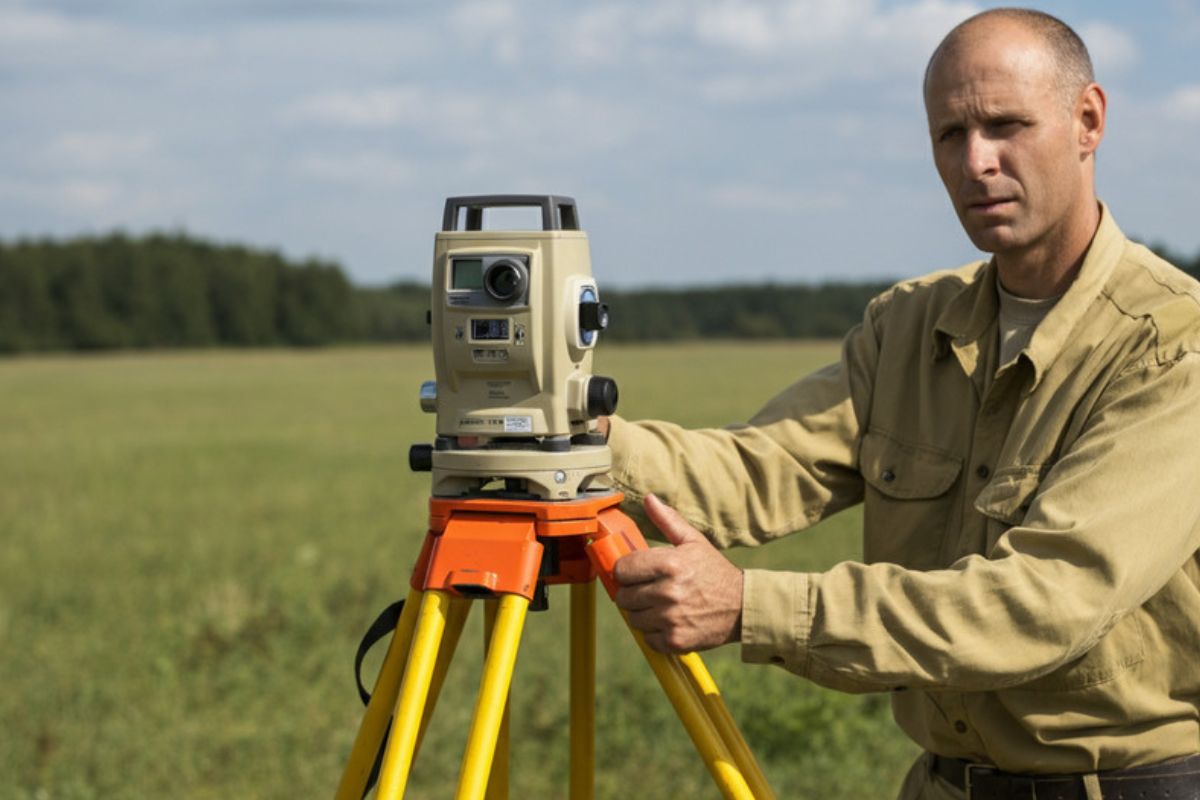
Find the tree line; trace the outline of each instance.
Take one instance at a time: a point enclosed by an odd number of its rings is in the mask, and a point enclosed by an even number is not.
[[[0,353],[70,350],[234,346],[319,346],[339,343],[428,341],[426,314],[430,301],[429,286],[405,281],[384,287],[354,287],[338,264],[318,259],[292,261],[273,251],[210,242],[181,233],[130,236],[119,232],[101,236],[0,242]],[[609,340],[632,341],[708,338],[838,338],[860,320],[865,303],[887,283],[842,283],[815,285],[755,285],[621,291],[603,290],[603,298],[613,311]],[[1164,253],[1174,264],[1200,278],[1200,253],[1190,260]]]

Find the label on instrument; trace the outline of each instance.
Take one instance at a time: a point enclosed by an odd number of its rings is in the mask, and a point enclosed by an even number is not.
[[[504,433],[533,433],[533,416],[521,415],[504,416]]]

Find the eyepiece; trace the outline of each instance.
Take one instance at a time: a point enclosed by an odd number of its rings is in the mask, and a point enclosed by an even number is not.
[[[528,274],[526,268],[521,264],[513,260],[503,259],[492,262],[487,268],[483,277],[484,288],[490,296],[501,302],[511,302],[519,298],[524,292],[528,284]]]

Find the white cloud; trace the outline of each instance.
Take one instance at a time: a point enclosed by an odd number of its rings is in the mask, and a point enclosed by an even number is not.
[[[761,5],[732,0],[701,10],[695,25],[697,38],[703,42],[732,48],[750,53],[764,53],[775,49],[785,40],[784,32],[776,27],[778,20],[773,18],[769,10]]]
[[[984,9],[973,2],[946,0],[921,0],[915,3],[898,6],[888,12],[874,14],[865,25],[864,39],[873,57],[881,51],[894,63],[898,61],[922,66],[940,41],[954,26]]]
[[[889,9],[881,8],[878,0],[845,0],[836,4],[819,0],[788,0],[782,3],[759,0],[724,0],[700,9],[696,19],[696,36],[700,42],[742,51],[758,56],[779,55],[802,57],[806,51],[828,52],[858,45],[871,45],[904,50],[913,42],[925,49],[933,44],[955,24],[979,9],[973,3],[926,0]],[[862,51],[848,54],[862,59]],[[873,50],[866,60],[870,61],[878,52]]]
[[[450,14],[449,21],[455,33],[463,38],[465,44],[488,47],[498,62],[511,65],[522,59],[522,34],[526,27],[518,15],[517,7],[508,0],[468,0],[455,8]]]
[[[1164,110],[1167,117],[1174,120],[1186,122],[1200,122],[1200,83],[1179,88],[1170,94],[1165,101]]]
[[[852,0],[838,4],[806,0],[789,0],[783,3],[742,0],[730,0],[706,7],[697,17],[696,38],[702,45],[725,50],[739,58],[722,73],[706,77],[699,83],[702,96],[721,102],[763,102],[801,94],[851,79],[901,78],[915,80],[933,47],[954,25],[980,10],[974,3],[945,0],[926,0],[884,9],[877,0]]]
[[[85,24],[53,12],[17,7],[0,8],[0,44],[5,47],[32,46],[43,46],[63,43],[82,31]]]
[[[611,4],[585,9],[562,26],[562,34],[558,40],[564,43],[561,49],[563,56],[577,62],[602,64],[615,62],[627,51],[634,31],[632,23],[637,13],[632,9]]]
[[[450,14],[450,20],[455,29],[459,32],[481,37],[511,33],[519,21],[516,6],[508,0],[469,0],[457,6]]]
[[[1098,78],[1102,81],[1109,76],[1122,71],[1133,65],[1138,59],[1138,49],[1135,41],[1129,34],[1114,25],[1103,22],[1090,22],[1079,26],[1078,33],[1088,47]]]
[[[641,125],[633,112],[570,90],[557,90],[537,95],[513,96],[488,92],[440,91],[409,85],[355,91],[349,90],[323,93],[300,99],[284,111],[284,116],[300,122],[307,121],[348,128],[375,129],[406,129],[416,131],[430,140],[462,147],[476,147],[499,143],[515,143],[526,153],[542,149],[575,153],[607,149],[628,140]]]
[[[609,2],[603,4],[580,6],[577,11],[552,20],[543,40],[556,44],[555,55],[561,62],[580,66],[615,65],[632,62],[641,66],[663,61],[684,36],[690,34],[697,6],[696,0],[659,0],[655,3],[635,2]]]

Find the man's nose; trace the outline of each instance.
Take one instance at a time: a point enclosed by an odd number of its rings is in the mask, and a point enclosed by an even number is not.
[[[963,172],[966,177],[973,180],[977,180],[997,174],[999,169],[998,143],[986,136],[981,131],[969,131],[966,136],[965,147],[963,151]]]

